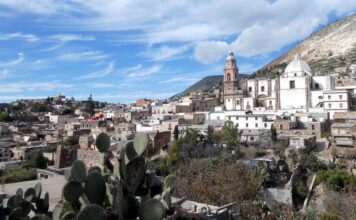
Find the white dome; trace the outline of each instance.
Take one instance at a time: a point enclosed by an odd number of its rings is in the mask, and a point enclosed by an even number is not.
[[[285,73],[295,73],[306,72],[310,74],[311,72],[311,70],[309,66],[305,61],[301,60],[299,55],[298,54],[294,57],[296,58],[288,64],[285,70]]]
[[[235,60],[235,58],[234,53],[230,50],[226,59],[227,60]]]

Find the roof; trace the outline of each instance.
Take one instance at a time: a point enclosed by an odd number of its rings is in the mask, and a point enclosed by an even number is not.
[[[300,59],[300,55],[298,54],[296,54],[294,60],[291,61],[287,66],[285,70],[285,73],[306,72],[310,74],[311,70],[308,64],[304,61]]]

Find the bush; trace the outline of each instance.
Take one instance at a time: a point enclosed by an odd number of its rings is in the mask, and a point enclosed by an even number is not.
[[[327,187],[329,189],[335,191],[339,191],[343,189],[352,190],[352,191],[356,191],[356,178],[354,175],[347,173],[347,171],[339,169],[330,169],[326,170],[320,171],[317,174],[316,184],[324,183]]]
[[[266,152],[264,151],[256,151],[255,153],[255,157],[262,157],[266,155]]]
[[[1,112],[0,115],[0,122],[7,122],[11,121],[11,117],[10,117],[9,113],[5,112]]]

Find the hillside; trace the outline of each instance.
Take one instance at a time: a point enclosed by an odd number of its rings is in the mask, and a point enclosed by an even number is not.
[[[296,45],[284,54],[277,58],[255,73],[253,74],[258,77],[269,75],[273,77],[279,72],[283,71],[287,63],[294,58],[295,54],[299,53],[303,59],[308,63],[315,74],[320,74],[322,75],[332,73],[347,74],[349,71],[348,67],[352,64],[356,64],[356,13],[330,24],[315,32],[307,38]]]
[[[180,93],[175,95],[176,96],[170,97],[173,99],[177,98],[177,97],[186,95],[190,93],[192,93],[203,92],[208,91],[214,87],[218,87],[222,86],[223,76],[224,75],[214,75],[210,76],[207,76],[202,79],[189,87],[187,89]],[[245,74],[239,74],[239,77],[242,78],[246,78],[247,75]]]

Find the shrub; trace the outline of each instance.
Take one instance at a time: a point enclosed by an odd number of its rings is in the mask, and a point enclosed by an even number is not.
[[[344,189],[352,190],[355,191],[356,189],[356,178],[354,175],[347,173],[347,171],[339,169],[330,169],[326,170],[320,171],[317,174],[316,184],[324,183],[327,187],[327,188],[331,190],[338,191]]]

